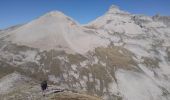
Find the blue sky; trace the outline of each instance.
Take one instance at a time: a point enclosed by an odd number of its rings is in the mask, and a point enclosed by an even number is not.
[[[18,24],[21,24],[26,23],[50,11],[57,10],[61,11],[67,15],[71,17],[81,24],[85,24],[104,14],[107,10],[112,4],[119,6],[122,9],[127,11],[131,13],[140,14],[145,14],[151,16],[156,14],[157,13],[164,15],[170,16],[170,0],[0,0],[0,29],[1,29]]]

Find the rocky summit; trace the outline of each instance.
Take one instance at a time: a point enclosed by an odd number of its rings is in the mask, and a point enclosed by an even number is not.
[[[85,25],[81,25],[61,12],[55,11],[50,12],[26,24],[19,25],[8,28],[9,29],[0,30],[0,100],[60,100],[108,100],[170,100],[170,27],[170,17],[161,15],[149,16],[134,14],[122,10],[118,7],[113,5],[109,9],[105,14],[93,21]],[[45,98],[42,94],[40,84],[43,80],[47,80],[49,86],[45,94]],[[57,93],[54,92],[59,89],[64,91]]]

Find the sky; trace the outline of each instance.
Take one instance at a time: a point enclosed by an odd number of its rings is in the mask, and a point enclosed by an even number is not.
[[[159,13],[160,15],[169,16],[170,16],[170,0],[0,0],[0,29],[4,29],[11,26],[19,24],[23,24],[28,22],[48,12],[57,10],[62,12],[68,16],[69,16],[81,24],[86,24],[91,21],[104,14],[108,9],[111,5],[115,5],[119,6],[120,9],[127,11],[134,14],[144,14],[150,16],[152,16]]]

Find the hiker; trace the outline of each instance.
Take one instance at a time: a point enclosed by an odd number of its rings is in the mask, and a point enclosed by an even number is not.
[[[48,87],[46,79],[45,82],[44,80],[41,84],[41,87],[43,95],[44,97],[45,95],[44,91],[48,88]]]

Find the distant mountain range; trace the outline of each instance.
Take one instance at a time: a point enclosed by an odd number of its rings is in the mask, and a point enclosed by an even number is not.
[[[67,90],[99,97],[105,100],[170,100],[170,17],[166,16],[156,15],[152,17],[143,15],[130,14],[130,13],[119,9],[119,7],[112,5],[104,15],[85,25],[81,25],[79,24],[71,18],[58,11],[52,11],[26,24],[16,26],[0,31],[0,100],[9,100],[13,99],[18,100],[41,100],[43,97],[40,90],[39,83],[44,80],[48,80],[50,87],[47,93],[47,98],[50,99],[53,95],[49,93],[55,88]]]

